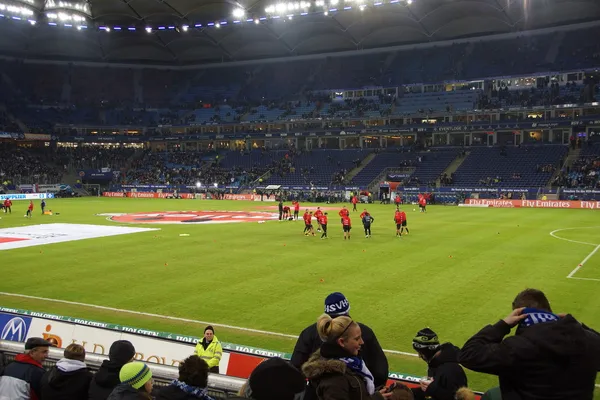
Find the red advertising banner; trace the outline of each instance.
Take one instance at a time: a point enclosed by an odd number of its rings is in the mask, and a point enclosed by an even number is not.
[[[144,192],[103,192],[103,197],[117,197],[140,198],[169,198],[173,196],[173,193],[166,193]],[[189,193],[180,193],[177,195],[184,199],[192,199],[196,198],[195,194]],[[202,194],[202,198],[206,198],[204,194]]]
[[[244,200],[253,201],[254,199],[254,195],[252,194],[224,194],[224,199],[227,200]]]
[[[499,208],[544,208],[567,209],[600,209],[600,201],[577,201],[555,200],[513,200],[491,199],[466,199],[465,204],[477,206],[485,206]]]

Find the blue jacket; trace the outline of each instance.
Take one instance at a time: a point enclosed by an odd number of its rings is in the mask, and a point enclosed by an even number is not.
[[[20,354],[16,356],[15,361],[7,365],[0,373],[0,400],[39,400],[41,391],[41,380],[45,372],[46,372],[42,365],[32,358],[27,354]]]

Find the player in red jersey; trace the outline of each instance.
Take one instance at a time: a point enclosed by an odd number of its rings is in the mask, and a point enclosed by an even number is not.
[[[420,211],[421,213],[426,212],[426,209],[427,201],[424,195],[420,194],[419,196],[419,200],[418,200]]]
[[[315,237],[314,228],[312,225],[312,221],[313,213],[306,210],[306,211],[303,217],[305,224],[305,228],[304,233],[306,237],[310,234],[313,234],[311,235]]]
[[[327,225],[328,221],[327,212],[325,212],[321,217],[319,223],[320,221],[320,225],[323,231],[321,238],[322,239],[326,239],[328,238],[327,233]]]
[[[366,208],[365,208],[361,214],[360,215],[360,219],[362,220],[365,216],[369,214]]]
[[[402,234],[403,231],[406,230],[406,234],[409,234],[409,230],[407,226],[407,216],[405,212],[401,210],[398,211],[400,211],[401,223],[401,228],[400,233]]]
[[[396,237],[401,237],[402,231],[401,233],[402,225],[402,211],[401,213],[400,209],[397,209],[394,216],[394,221],[396,225]]]
[[[12,213],[12,202],[9,198],[5,199],[3,204],[4,206],[4,212],[7,213]]]
[[[356,195],[354,195],[351,200],[351,201],[353,205],[353,211],[357,211],[357,206],[356,208],[358,201],[358,196]]]
[[[33,202],[31,199],[27,210],[26,217],[32,218],[32,213],[34,206]]]
[[[345,216],[343,217],[342,218],[342,223],[344,235],[344,240],[348,239],[349,241],[350,237],[351,225],[351,220],[349,216]]]
[[[293,202],[294,208],[294,220],[298,220],[299,215],[300,205],[298,201],[294,201],[296,202]]]
[[[349,216],[349,210],[345,207],[347,206],[343,206],[343,208],[339,211],[338,215],[339,215],[341,219],[340,221],[343,222],[343,217],[345,216]]]
[[[397,193],[396,192],[394,201],[397,207],[398,208],[401,202],[401,198],[399,193]]]
[[[321,232],[321,217],[323,216],[323,212],[320,209],[320,207],[317,207],[317,209],[314,214],[315,217],[317,221],[318,227],[317,232]]]
[[[286,220],[291,217],[290,207],[286,205],[286,206],[283,207],[283,219]]]

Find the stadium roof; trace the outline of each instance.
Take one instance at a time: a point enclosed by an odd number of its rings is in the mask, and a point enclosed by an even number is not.
[[[29,4],[35,11],[35,25],[10,17],[0,18],[0,53],[35,58],[116,62],[141,62],[167,64],[189,64],[280,57],[383,47],[520,31],[600,19],[600,1],[593,0],[325,0],[325,6],[315,7],[315,0],[309,1],[312,5],[307,15],[300,15],[302,10],[281,13],[280,18],[273,18],[277,13],[266,14],[265,9],[278,0],[92,0],[72,0],[71,4],[81,2],[88,5],[87,29],[77,30],[77,23],[68,23],[74,27],[64,27],[65,21],[49,21],[50,5],[57,6],[59,0],[12,0],[12,4]],[[232,13],[237,7],[246,11],[240,23],[233,23]],[[208,24],[226,21],[220,28]],[[97,28],[103,26],[111,27],[111,33]],[[359,3],[367,7],[359,11]],[[149,34],[145,27],[153,27]],[[183,25],[190,26],[185,32]]]

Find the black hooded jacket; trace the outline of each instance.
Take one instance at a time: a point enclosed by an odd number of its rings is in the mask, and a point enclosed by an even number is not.
[[[57,362],[56,366],[52,367],[42,378],[41,385],[41,398],[44,400],[87,400],[89,387],[92,375],[83,362],[66,359],[62,359]]]
[[[358,323],[361,329],[362,337],[364,344],[361,348],[360,356],[364,361],[369,370],[373,374],[375,386],[377,387],[385,385],[388,379],[389,370],[388,361],[372,329],[362,323]],[[301,370],[303,364],[308,361],[310,356],[321,347],[323,343],[318,334],[316,323],[307,327],[300,335],[293,352],[291,360],[292,365]]]
[[[512,329],[502,320],[494,325],[488,325],[467,341],[461,351],[459,359],[462,365],[474,371],[498,375],[503,400],[551,400],[555,399],[584,400],[592,400],[596,374],[600,367],[600,335],[579,322],[569,314],[558,321],[538,324],[518,330],[515,336],[504,338]]]
[[[456,391],[460,388],[468,386],[466,374],[458,362],[460,352],[459,348],[450,343],[445,343],[439,349],[440,353],[432,358],[428,364],[428,377],[434,378],[424,393],[419,387],[413,390],[416,399],[429,397],[435,400],[454,400]]]
[[[89,400],[106,400],[116,386],[120,384],[119,373],[123,365],[124,364],[109,360],[105,360],[102,364],[90,383],[89,394]]]

